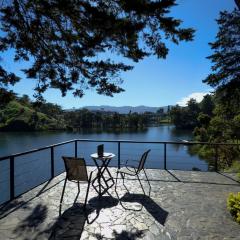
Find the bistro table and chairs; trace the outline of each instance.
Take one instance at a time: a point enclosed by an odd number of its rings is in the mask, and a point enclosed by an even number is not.
[[[121,168],[117,170],[116,183],[108,168],[111,161],[115,156],[115,154],[108,152],[104,152],[104,145],[102,144],[97,146],[97,152],[90,155],[96,166],[96,169],[89,174],[88,175],[86,163],[84,158],[69,157],[63,156],[66,172],[66,177],[64,183],[63,189],[60,202],[60,215],[61,213],[61,207],[63,200],[66,185],[67,181],[71,181],[77,183],[78,191],[77,195],[74,201],[75,203],[80,192],[80,187],[79,183],[83,182],[87,183],[87,187],[84,205],[84,209],[86,206],[89,190],[90,184],[94,188],[97,193],[99,198],[106,193],[108,193],[108,190],[115,185],[115,192],[117,189],[117,181],[119,174],[122,179],[124,184],[125,175],[136,176],[145,196],[145,191],[139,177],[140,171],[144,173],[146,178],[149,185],[149,197],[151,189],[150,183],[144,168],[147,157],[150,150],[146,151],[137,162],[137,166],[127,166],[128,160],[126,163],[125,169]],[[93,173],[97,169],[97,173],[95,177],[93,177]],[[133,167],[133,170],[129,169]]]
[[[91,154],[91,158],[92,158],[97,168],[97,172],[98,171],[96,176],[92,181],[92,185],[96,192],[98,193],[99,197],[106,193],[114,184],[114,179],[110,172],[108,168],[108,166],[110,162],[115,156],[115,154],[106,152],[104,152],[104,145],[99,145],[97,148],[97,153],[95,153]]]

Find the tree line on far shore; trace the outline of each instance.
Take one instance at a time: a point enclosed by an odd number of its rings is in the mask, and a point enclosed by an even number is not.
[[[168,112],[166,114],[161,107],[157,113],[148,112],[140,113],[130,112],[127,114],[122,114],[115,112],[95,111],[91,111],[87,109],[63,110],[59,105],[46,102],[42,102],[40,103],[31,101],[27,95],[24,95],[20,97],[16,96],[13,92],[1,91],[0,94],[0,131],[24,131],[47,130],[70,130],[93,129],[93,128],[100,129],[115,129],[113,130],[122,129],[142,129],[150,125],[157,124],[161,122],[169,122]]]

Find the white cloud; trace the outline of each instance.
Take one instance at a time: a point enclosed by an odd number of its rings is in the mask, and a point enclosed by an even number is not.
[[[184,97],[179,101],[175,104],[177,104],[181,106],[186,106],[188,101],[192,98],[196,100],[197,102],[201,102],[203,98],[205,95],[211,93],[209,92],[196,92],[192,93],[186,97]]]

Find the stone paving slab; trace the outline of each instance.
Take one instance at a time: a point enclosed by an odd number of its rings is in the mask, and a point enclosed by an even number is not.
[[[83,212],[83,203],[87,184],[81,184],[80,195],[74,204],[74,200],[77,193],[77,185],[71,182],[67,183],[62,209],[62,213],[59,217],[59,203],[65,174],[60,175],[49,182],[43,184],[25,194],[8,204],[0,206],[0,240],[17,239],[25,240],[60,239],[145,239],[163,240],[176,239],[182,240],[207,239],[240,239],[240,225],[233,221],[226,208],[226,198],[230,192],[240,192],[240,185],[234,179],[234,175],[228,174],[224,176],[218,173],[210,172],[206,173],[200,172],[171,171],[152,169],[147,171],[150,180],[152,189],[150,197],[144,196],[141,191],[140,185],[136,179],[127,179],[126,183],[129,194],[120,180],[118,181],[117,192],[121,201],[120,203],[113,186],[108,193],[99,200],[95,191],[91,187],[87,209]],[[144,188],[148,190],[148,185],[142,175]],[[114,177],[116,169],[111,167],[111,171]]]

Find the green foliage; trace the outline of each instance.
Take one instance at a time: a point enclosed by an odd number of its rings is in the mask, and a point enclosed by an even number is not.
[[[206,97],[198,104],[193,101],[189,102],[187,107],[181,107],[177,106],[173,108],[171,113],[174,124],[179,128],[184,128],[195,125],[193,132],[194,140],[200,142],[223,143],[238,143],[240,135],[240,126],[239,128],[240,119],[239,114],[233,114],[234,111],[232,109],[232,118],[228,117],[231,115],[226,115],[225,111],[224,106],[219,103],[215,104],[216,99],[213,97]],[[227,146],[218,146],[218,170],[228,169],[232,166],[233,162],[237,161],[240,157],[240,151],[238,147],[229,145]],[[201,158],[207,160],[210,166],[215,166],[216,151],[214,147],[209,145],[197,145],[189,147],[189,153],[193,155],[196,154]],[[206,103],[213,104],[214,108],[207,109]],[[194,124],[194,119],[197,120]],[[207,112],[211,115],[206,114]]]
[[[227,200],[227,207],[233,217],[234,217],[235,221],[239,223],[240,225],[240,192],[239,192],[235,194],[234,193],[230,193]]]
[[[3,88],[0,87],[0,110],[5,107],[8,103],[16,98],[16,94],[12,91],[8,91]],[[1,83],[1,79],[0,81]]]
[[[207,130],[203,127],[196,127],[193,132],[194,137],[195,135],[195,140],[201,142],[207,142],[209,138]]]
[[[99,112],[101,111],[93,112],[86,109],[82,109],[80,110],[65,112],[64,115],[65,121],[67,122],[69,126],[80,129],[81,128],[116,128],[114,129],[123,128],[133,128],[131,129],[143,128],[148,125],[151,121],[151,115],[150,115],[146,113],[141,114],[135,113],[124,114],[120,114],[116,112]]]
[[[235,116],[234,117],[232,123],[232,130],[236,138],[236,139],[240,139],[240,114],[239,114]]]
[[[208,161],[209,165],[214,165],[214,160],[213,156],[215,156],[215,153],[214,148],[210,147],[206,145],[195,145],[197,144],[190,146],[189,145],[188,152],[191,155],[195,155],[197,154],[200,158]]]
[[[208,115],[208,116],[212,116],[215,105],[214,101],[213,97],[214,99],[213,95],[207,94],[203,97],[203,99],[200,104],[200,108],[202,113]]]
[[[213,142],[226,142],[226,141],[231,139],[231,126],[230,122],[225,120],[225,119],[220,116],[215,116],[210,120],[209,132],[211,136],[209,140],[210,140]]]
[[[200,125],[207,128],[208,127],[211,120],[211,117],[207,114],[205,114],[201,112],[198,116],[197,119]]]
[[[219,26],[219,30],[215,42],[210,44],[213,51],[212,55],[208,57],[213,62],[212,72],[204,81],[216,89],[214,100],[215,102],[215,106],[211,120],[207,128],[207,130],[209,137],[208,141],[213,142],[238,143],[240,138],[240,131],[239,127],[240,119],[240,110],[239,106],[240,98],[240,83],[239,79],[240,57],[239,46],[240,48],[240,10],[235,9],[234,11],[230,12],[225,11],[220,13],[220,16],[217,22]],[[230,146],[221,146],[218,151],[219,155],[219,164],[222,169],[229,169],[237,166],[233,165],[240,159],[240,152],[238,147]]]
[[[235,97],[235,91],[240,88],[239,74],[240,62],[239,42],[240,36],[240,10],[235,9],[234,11],[230,12],[225,11],[220,13],[220,16],[217,22],[219,26],[219,30],[215,42],[209,44],[214,52],[211,56],[207,57],[213,62],[212,70],[213,72],[203,81],[214,87],[216,87],[221,94],[221,99],[225,94],[224,101],[229,101],[230,99]]]
[[[176,5],[176,0],[153,1],[153,0],[136,1],[116,0],[109,1],[101,0],[69,0],[57,1],[47,0],[43,1],[21,0],[11,0],[3,2],[0,12],[0,29],[2,33],[0,39],[0,51],[5,51],[11,48],[15,49],[15,55],[14,60],[33,61],[32,65],[24,71],[27,77],[38,79],[36,90],[40,99],[44,91],[50,87],[60,89],[64,96],[68,90],[73,90],[74,96],[82,97],[85,89],[91,87],[96,89],[97,93],[111,96],[124,90],[118,86],[122,81],[119,73],[133,68],[122,63],[116,63],[107,58],[96,59],[101,53],[117,54],[136,62],[152,54],[160,58],[166,58],[168,51],[166,40],[177,44],[181,41],[189,41],[193,39],[194,30],[187,28],[181,28],[181,21],[170,16],[170,8]],[[9,84],[13,84],[19,80],[14,74],[8,73],[0,66],[0,83]]]
[[[27,102],[16,100],[12,101],[11,101],[1,110],[0,111],[0,130],[5,131],[25,131],[42,130],[61,129],[65,129],[65,123],[56,119],[52,118],[51,115],[47,116],[46,114],[39,112],[35,111],[31,105],[31,103],[27,101]]]
[[[227,172],[237,173],[237,176],[240,181],[240,161],[238,160],[239,161],[234,161],[230,167],[226,169],[226,173]]]
[[[24,94],[22,97],[19,97],[17,98],[20,103],[26,106],[31,107],[31,101],[29,97],[29,96]]]
[[[55,104],[43,102],[41,103],[31,101],[28,96],[25,95],[21,97],[15,97],[15,99],[7,103],[4,107],[0,108],[0,131],[23,131],[46,130],[71,130],[75,129],[79,130],[83,128],[94,128],[98,129],[102,128],[109,129],[113,128],[116,129],[142,129],[153,123],[157,123],[157,114],[149,113],[148,112],[141,114],[136,113],[122,114],[111,112],[89,111],[88,109],[84,109],[71,111],[63,111],[61,107]]]
[[[239,101],[240,103],[240,83],[239,79],[240,57],[240,41],[239,43],[240,35],[240,10],[235,9],[234,11],[230,12],[225,11],[220,13],[220,16],[217,22],[219,26],[219,30],[215,42],[210,44],[213,51],[214,51],[212,55],[208,57],[212,62],[212,72],[204,81],[216,89],[215,97],[216,99],[216,108],[214,109],[214,113],[218,119],[213,120],[211,124],[213,135],[219,137],[222,131],[222,135],[220,138],[225,141],[231,139],[239,139],[238,118],[234,118],[240,114]]]
[[[200,107],[198,103],[197,103],[195,99],[190,99],[186,107],[181,107],[177,105],[170,110],[170,113],[172,121],[176,127],[176,128],[187,129],[194,129],[198,124],[198,122],[197,118],[199,113],[200,113]]]

